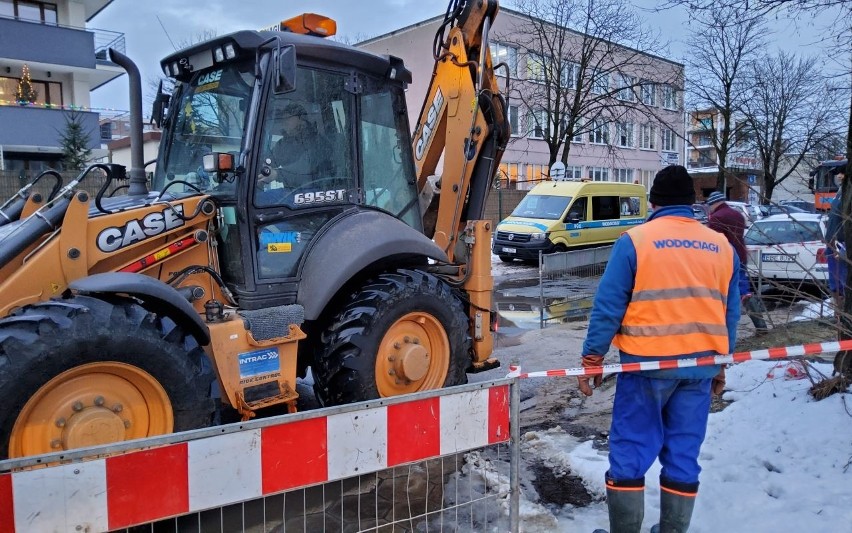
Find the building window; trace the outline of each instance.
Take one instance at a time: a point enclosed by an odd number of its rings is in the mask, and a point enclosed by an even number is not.
[[[712,135],[708,133],[703,133],[696,136],[696,147],[703,147],[712,146]]]
[[[589,142],[593,144],[609,144],[609,124],[594,120],[589,123]]]
[[[594,69],[592,72],[592,84],[591,93],[601,95],[607,93],[609,90],[609,77],[607,73],[603,73],[598,69]]]
[[[641,99],[643,104],[650,106],[656,106],[656,84],[652,82],[647,80],[643,80],[641,84]]]
[[[108,122],[100,123],[100,139],[103,141],[112,141],[112,122]]]
[[[640,148],[645,149],[656,150],[656,137],[657,129],[655,125],[649,124],[644,124],[641,126],[640,139]]]
[[[519,110],[518,106],[513,105],[509,105],[507,109],[508,119],[511,130],[511,136],[518,136],[522,133],[520,131],[519,114]]]
[[[53,3],[42,2],[29,0],[0,0],[0,17],[11,17],[29,21],[39,22],[53,25],[57,23],[57,5]]]
[[[613,172],[613,181],[621,183],[633,183],[634,179],[634,170],[626,168],[616,168]]]
[[[577,181],[581,181],[583,176],[583,167],[575,165],[566,166],[566,173],[565,175],[567,180]]]
[[[631,102],[635,101],[635,94],[633,88],[636,82],[635,78],[625,75],[618,75],[617,78],[619,88],[617,94],[617,98],[622,101],[627,101]]]
[[[32,79],[31,84],[36,93],[36,100],[32,103],[48,106],[60,106],[63,104],[62,97],[62,85],[58,82],[49,82]],[[14,103],[20,78],[4,77],[0,77],[0,103]]]
[[[546,80],[546,58],[538,54],[532,53],[528,53],[526,62],[527,76],[526,75],[527,80],[539,83],[544,83]]]
[[[661,128],[662,138],[662,143],[661,147],[663,151],[672,152],[677,152],[677,139],[675,131],[669,128]]]
[[[609,169],[605,167],[588,167],[588,177],[593,181],[609,181]]]
[[[499,43],[491,42],[490,47],[493,64],[504,63],[508,66],[509,75],[512,77],[517,77],[517,48]],[[499,76],[505,76],[506,70],[501,68],[494,71]]]
[[[574,130],[575,132],[571,139],[572,143],[582,144],[584,141],[584,136],[582,132],[582,124],[579,120],[575,122]]]
[[[631,148],[635,147],[634,131],[635,127],[634,123],[630,122],[620,123],[622,122],[616,124],[616,129],[618,146],[622,147]]]
[[[539,139],[543,139],[549,136],[549,123],[547,110],[539,110],[531,111],[527,117],[528,123],[528,137]]]
[[[580,68],[578,64],[569,62],[563,64],[561,71],[561,83],[564,89],[573,90],[577,88],[579,76]]]
[[[709,130],[713,129],[713,119],[710,117],[706,117],[697,120],[698,125],[702,129]]]
[[[663,85],[661,91],[662,89],[662,105],[665,109],[674,110],[678,110],[677,93],[676,88],[670,85]]]
[[[649,190],[653,182],[653,180],[656,174],[656,170],[640,170],[640,181],[643,186],[645,186],[646,190]]]

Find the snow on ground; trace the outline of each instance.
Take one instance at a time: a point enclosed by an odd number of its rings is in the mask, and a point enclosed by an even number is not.
[[[710,415],[707,436],[701,451],[701,483],[690,533],[727,531],[756,533],[852,531],[852,396],[840,393],[817,402],[806,393],[812,383],[807,379],[785,379],[786,362],[751,361],[729,367],[727,374],[727,390],[723,399],[733,402],[724,410]],[[603,477],[608,465],[606,452],[595,449],[591,441],[581,441],[558,428],[527,432],[522,437],[522,463],[542,462],[556,474],[569,472],[582,478],[585,488],[599,500],[583,508],[570,505],[557,508],[540,504],[534,492],[521,491],[521,530],[527,532],[588,532],[608,526]],[[511,364],[519,364],[527,371],[579,367],[581,346],[587,323],[578,322],[525,333],[518,344],[499,347],[495,352],[504,367],[478,376],[473,381],[495,377]],[[646,476],[646,513],[642,531],[647,531],[659,519],[659,463],[655,464]],[[808,305],[794,321],[811,319],[829,314],[828,305]],[[521,399],[532,397],[542,382],[532,379],[521,381]],[[584,406],[591,409],[589,402],[611,402],[611,391],[600,390]],[[810,362],[811,369],[830,376],[831,364]],[[523,267],[519,265],[504,265],[500,275],[511,276]],[[744,315],[740,326],[752,327]],[[606,360],[616,361],[613,350]],[[499,485],[508,487],[507,476]]]
[[[751,533],[852,531],[852,402],[847,395],[836,394],[817,403],[806,393],[811,384],[808,379],[785,379],[784,367],[789,364],[763,361],[750,361],[728,368],[725,399],[733,402],[723,411],[711,414],[700,460],[703,469],[699,494],[690,530],[694,533],[726,531]],[[521,532],[587,532],[608,525],[605,497],[604,474],[608,466],[606,452],[594,449],[591,441],[580,441],[558,428],[522,434],[521,454],[526,464],[536,459],[559,476],[568,473],[581,477],[585,488],[600,500],[585,507],[565,506],[561,508],[546,507],[521,495]],[[659,519],[659,463],[655,463],[646,476],[644,532]],[[831,371],[831,364],[811,363],[813,369],[828,375]],[[503,476],[491,484],[508,491],[508,479]]]

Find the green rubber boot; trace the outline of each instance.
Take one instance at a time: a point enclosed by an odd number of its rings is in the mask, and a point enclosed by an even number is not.
[[[697,483],[693,486],[685,487],[677,487],[687,489],[682,492],[669,489],[661,482],[661,514],[660,523],[652,527],[651,533],[687,533],[690,524],[695,502],[697,491]]]
[[[639,533],[644,517],[644,479],[630,480],[614,480],[608,477],[606,481],[607,489],[607,501],[610,524],[610,533]]]

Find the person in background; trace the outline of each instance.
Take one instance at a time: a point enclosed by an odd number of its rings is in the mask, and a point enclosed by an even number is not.
[[[724,235],[735,250],[740,261],[739,284],[742,305],[745,309],[755,328],[755,334],[759,336],[767,334],[768,330],[767,324],[763,316],[763,310],[760,300],[753,295],[749,281],[747,267],[748,255],[744,240],[746,225],[745,217],[726,203],[724,194],[718,191],[713,191],[707,198],[705,203],[708,207],[710,212],[707,223],[707,227]]]
[[[654,209],[648,221],[625,232],[616,242],[596,294],[583,350],[582,365],[596,374],[578,377],[578,389],[586,396],[592,395],[591,379],[596,387],[601,383],[603,360],[612,343],[618,348],[621,362],[667,361],[733,352],[739,316],[739,258],[725,237],[694,220],[691,207],[695,200],[693,181],[683,166],[671,165],[657,173],[648,198]],[[661,464],[660,523],[654,527],[663,532],[687,532],[699,484],[699,451],[705,436],[711,398],[711,388],[720,393],[725,381],[715,380],[721,369],[717,366],[685,366],[680,368],[618,374],[609,440],[609,468],[605,477],[611,533],[638,533],[643,522],[645,474],[658,457]]]
[[[826,245],[826,256],[828,271],[828,281],[829,287],[835,307],[838,313],[843,310],[847,272],[847,263],[845,249],[845,241],[843,229],[842,202],[842,190],[845,180],[845,173],[842,166],[835,176],[835,182],[839,189],[831,204],[827,220],[825,241]]]

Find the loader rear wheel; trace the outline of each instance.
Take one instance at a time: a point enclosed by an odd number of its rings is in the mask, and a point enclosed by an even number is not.
[[[470,364],[470,340],[467,317],[461,302],[449,286],[430,274],[409,270],[399,270],[392,273],[385,273],[370,281],[352,296],[323,336],[323,353],[313,364],[316,396],[325,405],[336,405],[457,385],[467,382],[465,370]]]
[[[110,302],[86,296],[52,301],[29,306],[0,321],[0,405],[5,406],[0,415],[0,456],[20,457],[165,434],[209,425],[214,406],[210,395],[213,372],[204,352],[193,339],[167,318],[158,316],[127,300]]]

